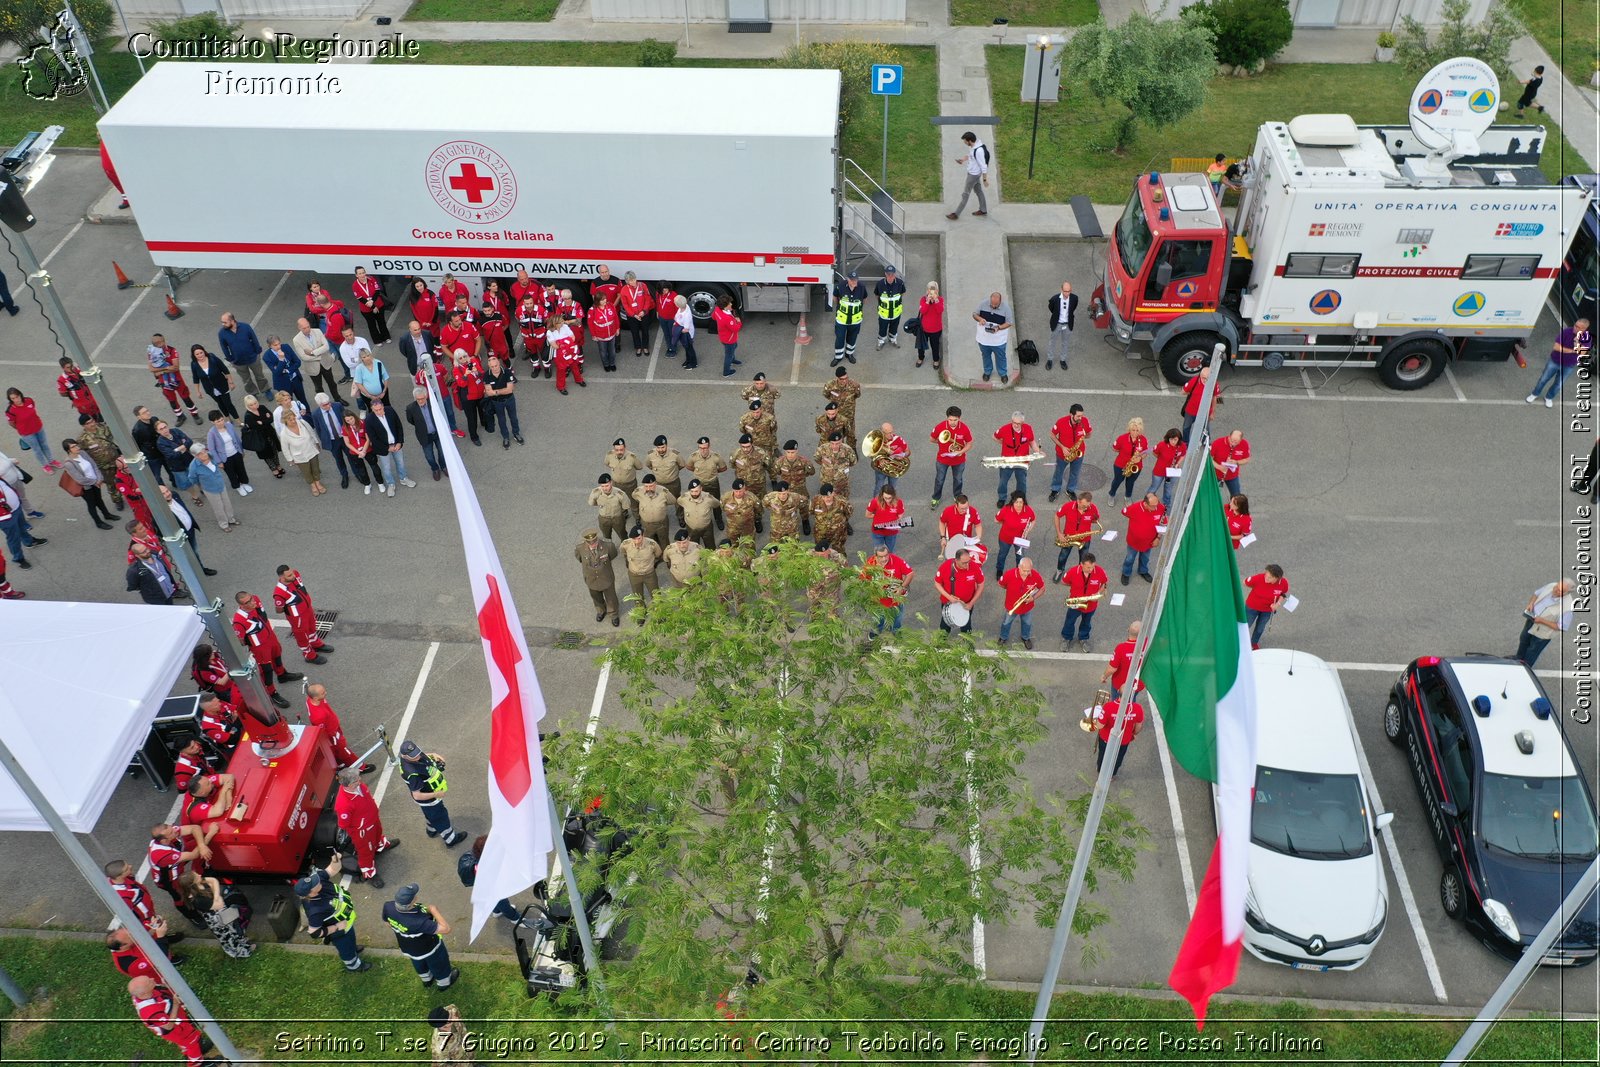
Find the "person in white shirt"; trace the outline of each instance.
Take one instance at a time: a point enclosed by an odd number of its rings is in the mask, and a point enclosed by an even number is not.
[[[1575,606],[1573,583],[1565,579],[1559,579],[1540,588],[1533,593],[1524,610],[1525,621],[1514,658],[1521,661],[1531,669],[1548,644],[1570,627]]]
[[[680,295],[675,298],[676,313],[673,321],[679,331],[678,338],[686,357],[682,365],[685,370],[697,367],[697,356],[694,346],[695,326],[693,314],[689,308],[686,298]]]
[[[353,377],[355,369],[359,366],[362,354],[371,351],[371,346],[367,340],[356,335],[352,327],[345,327],[343,334],[343,340],[339,346],[339,353],[349,375]]]
[[[970,195],[977,193],[978,209],[974,212],[974,216],[987,216],[987,207],[984,189],[988,183],[987,175],[991,158],[990,149],[979,140],[974,132],[968,130],[961,138],[967,147],[967,154],[955,160],[965,167],[967,176],[962,197],[955,210],[947,214],[947,219],[957,220],[966,206]]]

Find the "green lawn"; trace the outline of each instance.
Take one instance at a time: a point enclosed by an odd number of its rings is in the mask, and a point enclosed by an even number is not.
[[[1556,60],[1571,81],[1579,87],[1587,86],[1594,71],[1594,64],[1600,52],[1596,36],[1600,7],[1596,0],[1509,0],[1508,6],[1520,18],[1543,48]],[[1517,93],[1508,85],[1504,95],[1515,101]],[[1545,98],[1553,95],[1547,83],[1544,92]]]
[[[190,959],[183,972],[241,1050],[295,1062],[427,1062],[427,1053],[399,1048],[399,1041],[426,1039],[425,1015],[434,1004],[453,1001],[483,1037],[534,1039],[539,1048],[509,1052],[515,1063],[558,1058],[564,1061],[662,1060],[663,1054],[638,1053],[641,1030],[751,1041],[761,1029],[832,1039],[833,1048],[814,1057],[821,1061],[860,1060],[843,1049],[842,1031],[903,1036],[930,1031],[946,1041],[945,1052],[884,1053],[875,1060],[970,1062],[983,1058],[968,1046],[957,1051],[955,1032],[996,1039],[1014,1039],[1025,1030],[1033,995],[960,985],[884,987],[872,999],[882,1018],[907,1022],[762,1024],[718,1021],[678,1024],[620,1023],[605,1049],[591,1047],[604,1029],[586,1018],[575,1000],[553,1005],[524,998],[514,963],[460,963],[463,979],[446,997],[423,992],[406,960],[373,957],[374,969],[363,975],[344,975],[331,949],[308,953],[266,945],[250,960],[232,961],[202,942],[181,946]],[[135,1020],[122,980],[97,942],[16,938],[0,941],[0,959],[25,991],[45,990],[47,997],[18,1012],[0,998],[0,1042],[7,1062],[174,1062],[172,1047],[148,1034]],[[1166,1052],[1160,1059],[1296,1064],[1318,1060],[1437,1063],[1465,1027],[1463,1020],[1319,1012],[1295,1003],[1213,1003],[1204,1037],[1222,1041],[1224,1053]],[[1045,1031],[1052,1048],[1042,1057],[1126,1058],[1084,1048],[1084,1035],[1149,1040],[1152,1057],[1163,1038],[1196,1036],[1186,1005],[1169,997],[1064,994],[1052,1004],[1053,1024]],[[1595,1023],[1513,1018],[1496,1027],[1474,1062],[1595,1062]],[[1320,1039],[1321,1049],[1275,1056],[1232,1051],[1236,1030],[1257,1038]],[[363,1047],[289,1049],[283,1042],[311,1035],[362,1041]],[[671,1059],[679,1063],[719,1056],[722,1062],[781,1058],[746,1050]],[[549,1035],[589,1047],[551,1050]],[[635,1055],[618,1056],[618,1038],[629,1041]],[[376,944],[390,939],[363,919]],[[479,1062],[494,1062],[494,1052],[479,1050]],[[1017,1057],[991,1053],[988,1059],[1002,1061]],[[485,936],[504,937],[498,926]]]
[[[405,21],[448,21],[465,22],[488,21],[513,21],[546,22],[552,20],[561,0],[505,0],[497,5],[486,7],[474,0],[418,0],[405,15]]]
[[[937,56],[932,47],[896,47],[896,61],[905,66],[905,94],[891,101],[889,135],[889,188],[901,201],[928,201],[940,198],[939,134],[928,118],[938,113]],[[639,49],[636,43],[493,42],[421,43],[422,63],[477,65],[636,66]],[[883,133],[881,108],[874,101],[860,121],[847,123],[842,133],[842,153],[863,166],[875,179],[879,176]],[[767,64],[764,60],[713,60],[680,57],[675,65],[686,67],[759,67]]]
[[[51,101],[34,100],[24,92],[25,71],[13,62],[0,63],[0,144],[8,146],[16,143],[23,134],[54,124],[64,125],[66,131],[58,143],[64,146],[95,146],[98,142],[95,127],[98,114],[87,92]],[[108,96],[113,104],[138,80],[140,73],[136,60],[128,52],[114,52],[106,48],[95,52],[94,63]]]
[[[1395,64],[1275,65],[1256,78],[1216,78],[1209,99],[1200,112],[1171,127],[1155,129],[1140,125],[1129,150],[1121,157],[1111,151],[1121,104],[1096,102],[1081,85],[1064,82],[1061,102],[1041,111],[1034,179],[1025,177],[1033,108],[1002,88],[993,94],[1002,122],[997,131],[997,153],[1004,162],[1004,192],[1009,201],[1058,202],[1084,192],[1096,203],[1122,203],[1134,174],[1169,167],[1173,157],[1205,157],[1221,151],[1235,156],[1250,151],[1260,122],[1316,112],[1347,111],[1360,123],[1404,124],[1414,77]],[[1588,169],[1551,119],[1529,113],[1528,123],[1542,122],[1553,137],[1542,157],[1543,170],[1552,179]],[[1014,47],[987,48],[991,84],[1001,87],[1019,84],[1023,55]]]
[[[1099,16],[1098,0],[991,0],[949,0],[950,22],[954,25],[990,25],[996,16],[1006,17],[1013,26],[1051,28],[1086,25]]]

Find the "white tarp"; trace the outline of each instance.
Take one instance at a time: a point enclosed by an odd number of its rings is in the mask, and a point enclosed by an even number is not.
[[[0,736],[73,831],[91,832],[182,669],[188,664],[204,629],[192,607],[29,601],[7,601],[0,605]],[[44,830],[48,828],[7,772],[0,768],[0,830]]]

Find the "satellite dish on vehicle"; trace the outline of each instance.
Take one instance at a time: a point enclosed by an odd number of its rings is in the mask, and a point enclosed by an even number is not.
[[[1475,58],[1459,57],[1441,62],[1422,77],[1413,92],[1409,112],[1409,126],[1418,143],[1430,151],[1426,161],[1407,161],[1414,178],[1448,176],[1448,164],[1455,159],[1480,153],[1478,138],[1493,124],[1500,101],[1500,89],[1497,76],[1487,64]]]

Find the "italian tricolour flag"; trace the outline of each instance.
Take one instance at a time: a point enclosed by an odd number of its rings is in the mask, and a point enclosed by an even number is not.
[[[1179,532],[1160,608],[1141,675],[1159,711],[1171,753],[1188,772],[1217,784],[1219,833],[1190,923],[1168,982],[1193,1005],[1198,1025],[1203,1026],[1210,996],[1233,983],[1242,946],[1247,887],[1252,795],[1256,769],[1256,705],[1242,585],[1225,518],[1220,484],[1203,474]]]

